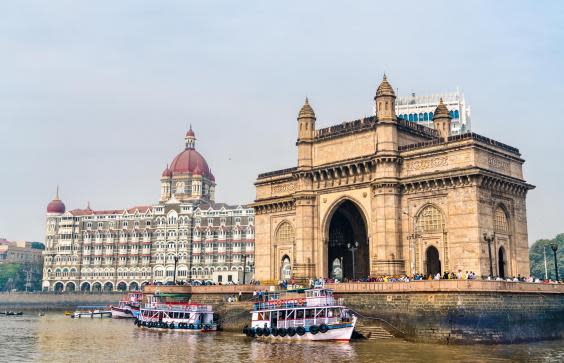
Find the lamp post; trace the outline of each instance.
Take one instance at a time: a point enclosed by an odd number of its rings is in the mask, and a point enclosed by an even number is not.
[[[353,244],[349,243],[347,244],[347,248],[351,251],[352,255],[352,263],[353,277],[353,281],[355,278],[355,250],[358,249],[359,245],[359,243],[355,241]]]
[[[545,279],[546,280],[548,280],[547,263],[546,250],[546,245],[543,246],[544,263]]]
[[[557,255],[558,245],[556,240],[552,241],[554,242],[551,242],[550,246],[554,254],[554,261],[555,271],[556,281],[559,281],[558,264],[557,259]]]
[[[409,214],[409,213],[403,210],[403,214],[407,215],[408,217],[412,219],[413,227],[412,234],[409,234],[407,238],[409,242],[410,250],[411,269],[412,277],[414,277],[416,273],[416,246],[417,240],[422,236],[417,233],[417,219]]]
[[[244,254],[243,257],[243,285],[245,285],[246,281],[246,268],[247,254]]]
[[[178,258],[178,256],[175,256],[174,259],[174,271],[173,284],[176,285],[176,273]]]
[[[484,240],[488,243],[489,266],[490,273],[490,277],[493,277],[493,268],[492,257],[491,246],[491,242],[495,240],[495,232],[490,235],[488,233],[484,233],[483,236]]]

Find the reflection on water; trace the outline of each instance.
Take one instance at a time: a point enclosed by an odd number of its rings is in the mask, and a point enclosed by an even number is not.
[[[41,317],[31,313],[20,317],[0,317],[0,362],[28,362],[32,361],[53,362],[179,362],[309,362],[508,362],[512,361],[527,362],[564,362],[564,342],[556,341],[514,345],[476,346],[450,346],[435,344],[419,344],[404,342],[400,340],[358,341],[350,343],[316,342],[274,342],[270,343],[250,339],[241,334],[225,333],[210,333],[201,335],[176,332],[153,332],[137,328],[129,321],[106,319],[86,319],[74,320],[59,313],[52,313]]]

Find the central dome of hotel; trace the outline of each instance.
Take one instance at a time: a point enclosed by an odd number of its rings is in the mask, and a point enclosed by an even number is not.
[[[176,176],[184,174],[201,175],[211,180],[215,180],[206,160],[199,152],[195,150],[195,141],[196,139],[195,134],[191,127],[190,128],[185,137],[186,143],[186,148],[174,158],[169,168],[162,173],[164,177],[166,173],[171,176]]]

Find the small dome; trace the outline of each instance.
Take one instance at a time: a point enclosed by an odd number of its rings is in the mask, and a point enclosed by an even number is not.
[[[383,79],[376,92],[376,97],[385,96],[390,96],[395,97],[395,93],[393,89],[387,79],[386,75],[384,73]]]
[[[306,96],[305,102],[300,111],[298,117],[298,119],[305,118],[315,118],[315,114],[314,111],[310,105],[309,104],[308,99]]]
[[[444,105],[443,100],[441,97],[440,100],[439,104],[435,110],[434,114],[433,115],[433,120],[438,119],[444,118],[448,118],[450,119],[451,117],[447,108],[445,104]]]
[[[51,213],[62,214],[65,212],[66,208],[64,203],[59,199],[58,192],[57,193],[57,194],[53,200],[48,204],[47,209],[47,213]]]
[[[172,172],[168,166],[168,163],[166,167],[163,171],[162,174],[163,179],[164,178],[167,178],[172,177]]]

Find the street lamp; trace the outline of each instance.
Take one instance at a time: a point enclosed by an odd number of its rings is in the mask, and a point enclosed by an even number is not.
[[[557,255],[558,245],[556,240],[553,240],[550,244],[550,246],[554,254],[554,259],[555,271],[556,281],[559,281],[558,265],[557,260]]]
[[[414,277],[416,272],[416,244],[418,239],[422,237],[421,235],[417,233],[417,219],[409,214],[408,212],[404,211],[403,210],[403,214],[407,215],[408,217],[412,219],[413,225],[413,233],[408,235],[407,240],[408,238],[410,249],[410,253],[411,267],[412,277]]]
[[[175,256],[174,259],[174,271],[173,284],[176,285],[176,273],[178,258],[178,256]]]
[[[245,285],[246,281],[246,268],[247,254],[244,254],[243,257],[243,285]]]
[[[352,261],[353,277],[353,281],[355,278],[355,250],[358,249],[359,245],[359,243],[355,241],[353,244],[349,243],[347,244],[347,248],[351,251],[352,255]]]
[[[491,242],[495,240],[495,232],[493,232],[490,236],[488,233],[484,233],[483,236],[484,240],[488,243],[488,245],[489,263],[490,277],[493,277],[493,268],[492,257],[491,246]]]

